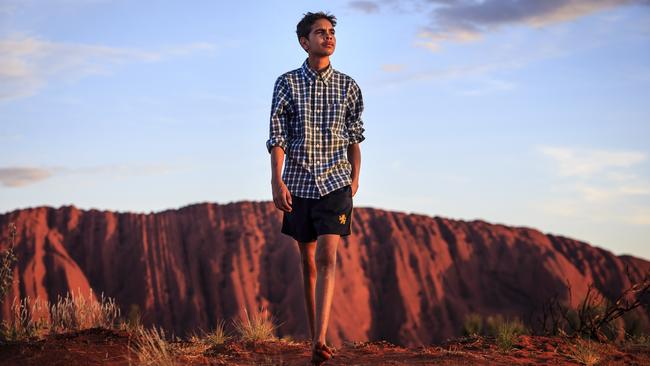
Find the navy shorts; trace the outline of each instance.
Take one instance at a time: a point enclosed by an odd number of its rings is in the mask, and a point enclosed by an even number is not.
[[[291,195],[292,199],[292,212],[283,212],[283,220],[281,232],[290,236],[299,242],[311,242],[316,240],[318,235],[327,234],[337,234],[342,236],[346,236],[350,235],[351,222],[353,206],[351,186],[347,185],[323,196],[318,199],[304,198]]]

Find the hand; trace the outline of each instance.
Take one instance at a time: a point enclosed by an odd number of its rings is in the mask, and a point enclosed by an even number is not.
[[[356,193],[359,185],[358,180],[352,180],[351,187],[352,192],[352,196],[353,198]]]
[[[272,181],[272,185],[273,199],[275,206],[279,209],[286,212],[292,212],[292,200],[290,192],[282,180],[281,179],[276,181]]]

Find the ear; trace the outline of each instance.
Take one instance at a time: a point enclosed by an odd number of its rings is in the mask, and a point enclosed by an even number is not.
[[[302,48],[306,51],[308,51],[308,40],[304,37],[300,37],[299,40],[299,42]]]

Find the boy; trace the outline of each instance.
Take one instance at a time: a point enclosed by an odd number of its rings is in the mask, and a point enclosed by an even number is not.
[[[341,237],[350,235],[351,219],[353,204],[352,199],[358,188],[361,157],[359,143],[365,139],[362,119],[363,103],[360,88],[352,78],[332,68],[329,59],[336,47],[335,29],[336,17],[322,12],[314,13],[308,12],[298,24],[296,31],[300,45],[309,55],[300,68],[285,73],[277,79],[274,88],[270,121],[270,135],[265,145],[271,155],[273,200],[277,208],[283,211],[282,232],[297,240],[301,252],[305,297],[312,339],[312,362],[319,364],[332,357],[334,349],[326,344],[326,333],[334,287],[337,246]],[[285,155],[286,163],[281,174]]]

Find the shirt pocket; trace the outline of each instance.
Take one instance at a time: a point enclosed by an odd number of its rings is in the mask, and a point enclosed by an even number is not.
[[[326,106],[326,117],[324,121],[324,126],[327,131],[333,134],[343,135],[345,130],[345,125],[343,115],[344,108],[344,104],[340,102],[329,102]]]

